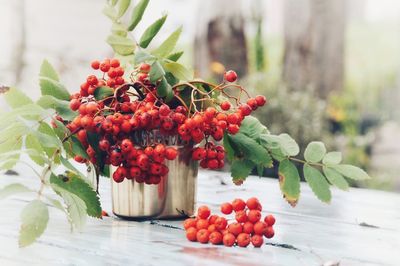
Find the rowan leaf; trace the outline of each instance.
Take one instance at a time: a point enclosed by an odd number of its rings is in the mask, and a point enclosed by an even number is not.
[[[21,91],[15,88],[11,87],[4,95],[4,97],[7,103],[10,107],[15,108],[30,104],[33,104],[33,101],[25,94]]]
[[[344,190],[348,190],[349,186],[349,185],[345,179],[340,173],[333,169],[325,166],[323,167],[323,171],[326,177],[331,184],[334,185],[340,189]]]
[[[136,27],[141,20],[143,16],[145,10],[149,2],[149,0],[141,0],[134,8],[132,12],[132,15],[131,20],[129,24],[128,30],[131,31]]]
[[[184,66],[182,64],[175,62],[171,62],[169,63],[165,63],[164,67],[166,71],[167,71],[171,73],[178,79],[181,80],[191,80],[193,77],[193,73]]]
[[[126,37],[121,36],[113,34],[108,36],[106,42],[113,48],[114,52],[119,54],[122,55],[128,55],[133,54],[136,47],[136,45],[134,41]]]
[[[86,207],[86,211],[88,215],[94,217],[101,218],[101,213],[102,211],[99,199],[97,194],[88,183],[81,178],[76,174],[72,172],[66,172],[66,174],[62,175],[55,176],[54,174],[51,175],[50,180],[51,185],[55,185],[75,195],[81,199],[85,203]]]
[[[14,183],[6,186],[1,189],[0,190],[0,200],[4,199],[10,196],[18,193],[35,192],[29,188],[19,183]]]
[[[237,160],[233,160],[231,166],[231,175],[234,181],[246,179],[250,174],[255,165],[252,161],[244,159],[235,159]]]
[[[317,142],[313,141],[315,142],[310,142],[307,146],[304,153],[304,157],[307,162],[311,162],[315,163],[321,161],[325,155],[326,153],[326,149],[324,143],[320,142]]]
[[[146,29],[142,35],[139,42],[140,47],[145,48],[149,47],[148,46],[155,36],[159,31],[165,22],[167,15],[164,15],[164,16],[157,20]]]
[[[152,52],[152,54],[160,58],[162,58],[166,56],[172,52],[175,47],[180,36],[182,32],[182,27],[180,27],[172,33],[159,47]]]
[[[305,179],[312,190],[317,197],[317,198],[326,203],[329,203],[331,199],[331,193],[329,188],[329,184],[326,179],[325,177],[320,171],[313,167],[308,164],[304,164],[303,168],[304,174]]]
[[[278,171],[279,175],[279,180],[280,188],[284,197],[292,207],[296,206],[300,196],[300,177],[297,169],[295,165],[287,159],[285,159],[280,162]]]
[[[323,164],[331,165],[335,165],[340,163],[342,160],[342,153],[340,152],[330,152],[326,153],[323,159]]]
[[[370,179],[370,176],[363,170],[362,169],[352,165],[344,164],[340,164],[338,165],[332,165],[331,167],[341,174],[348,178],[356,180],[365,180]]]
[[[29,245],[33,243],[37,238],[41,236],[46,228],[49,219],[49,215],[48,208],[42,201],[38,200],[34,200],[27,205],[21,212],[21,221],[22,221],[20,229],[19,242],[19,247],[24,247]]]

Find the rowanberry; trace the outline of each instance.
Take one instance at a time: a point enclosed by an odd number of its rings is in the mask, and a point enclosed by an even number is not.
[[[267,229],[267,225],[263,222],[259,222],[261,221],[257,222],[256,222],[253,227],[254,231],[254,234],[263,235],[266,229]]]
[[[210,234],[208,230],[206,229],[200,229],[197,233],[196,235],[197,239],[197,241],[204,244],[204,243],[208,243],[209,241],[209,236]]]
[[[254,227],[253,222],[252,224],[249,220],[247,223],[246,221],[243,225],[243,232],[249,234],[253,234],[254,232]]]
[[[230,247],[234,245],[236,241],[236,238],[234,234],[230,233],[226,233],[225,235],[224,233],[223,240],[223,244],[226,246]]]
[[[202,219],[206,219],[210,216],[211,212],[208,206],[203,205],[198,208],[198,217]]]
[[[264,234],[265,237],[269,239],[274,237],[274,230],[272,226],[267,226],[269,227],[266,227]]]
[[[217,245],[221,244],[223,239],[223,235],[219,232],[217,231],[213,231],[215,232],[210,233],[209,238],[209,240],[212,244]]]
[[[250,210],[248,213],[248,220],[253,223],[255,223],[259,221],[260,221],[261,217],[261,212],[257,210]]]
[[[183,224],[185,230],[189,229],[191,227],[196,227],[196,219],[192,218],[189,218],[185,220]]]
[[[168,160],[173,160],[177,157],[178,153],[178,152],[175,148],[171,147],[169,147],[165,149],[165,158]]]
[[[272,215],[268,215],[264,218],[264,222],[269,226],[273,226],[275,223],[275,217]]]
[[[99,69],[100,65],[100,62],[97,60],[93,61],[92,60],[91,67],[96,70]]]
[[[233,199],[232,206],[234,211],[237,212],[245,209],[246,207],[246,203],[241,199],[235,199],[234,201]]]
[[[242,225],[239,223],[234,222],[234,223],[229,224],[228,227],[228,231],[236,236],[240,234],[241,232],[242,234],[243,229]]]
[[[193,242],[196,241],[197,241],[197,229],[193,227],[191,227],[186,230],[186,236],[188,240]]]
[[[267,101],[265,96],[261,95],[257,95],[255,98],[256,101],[258,106],[260,106],[260,107],[266,104],[266,100]]]
[[[254,247],[260,247],[262,246],[264,241],[262,236],[258,235],[253,235],[251,238],[251,242]]]
[[[221,204],[221,208],[220,208],[222,213],[228,215],[232,213],[233,209],[232,205],[228,202]]]
[[[223,217],[219,217],[215,220],[214,224],[218,230],[222,230],[226,229],[227,225],[227,220]]]
[[[240,233],[237,237],[237,243],[239,247],[246,247],[250,244],[251,240],[250,235],[245,233]]]
[[[243,223],[247,222],[248,218],[245,210],[240,210],[242,211],[237,211],[235,215],[235,218],[238,223]]]
[[[226,72],[225,71],[224,78],[225,80],[229,82],[235,82],[237,79],[237,75],[235,71],[231,70],[230,70]]]
[[[221,103],[220,106],[222,110],[226,111],[230,109],[231,107],[231,105],[229,101],[225,101]]]

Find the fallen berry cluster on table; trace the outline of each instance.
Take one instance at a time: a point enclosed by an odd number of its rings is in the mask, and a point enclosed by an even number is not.
[[[188,240],[203,243],[211,243],[217,245],[222,244],[230,247],[236,244],[238,247],[247,247],[251,242],[254,247],[260,247],[264,242],[264,237],[271,239],[274,235],[273,225],[275,224],[275,219],[273,215],[266,215],[262,221],[262,213],[261,215],[262,206],[257,198],[253,197],[245,201],[241,199],[236,199],[231,202],[221,204],[221,212],[226,215],[235,212],[235,220],[230,223],[226,218],[215,214],[211,214],[209,207],[205,206],[199,206],[196,218],[189,218],[184,221],[183,225],[186,232],[186,236]]]
[[[237,97],[229,96],[235,100],[235,105],[228,100],[220,101],[209,96],[214,90],[227,95],[223,89],[228,85],[219,85],[209,92],[193,91],[188,104],[186,104],[179,87],[173,88],[173,97],[167,102],[164,97],[160,97],[157,88],[160,84],[151,82],[149,73],[152,68],[149,64],[143,63],[135,67],[129,75],[131,84],[123,78],[125,72],[118,59],[107,59],[102,62],[94,61],[91,65],[93,69],[101,72],[101,76],[89,75],[86,80],[81,86],[79,92],[72,95],[69,108],[79,113],[67,126],[69,130],[75,134],[86,151],[88,159],[76,153],[75,160],[81,163],[91,162],[95,164],[100,164],[97,152],[93,145],[98,146],[102,156],[103,164],[116,166],[113,176],[114,181],[120,183],[126,178],[140,183],[157,184],[170,172],[164,161],[174,159],[179,155],[175,145],[157,140],[149,140],[148,136],[155,133],[165,137],[172,136],[178,136],[180,140],[186,143],[198,144],[204,141],[203,146],[194,148],[191,156],[193,160],[200,161],[201,168],[218,169],[224,167],[225,152],[224,147],[215,143],[222,140],[226,132],[233,135],[239,132],[241,122],[255,110],[266,103],[266,98],[261,95],[251,98],[244,89],[238,86],[240,90],[249,97],[245,103],[241,103]],[[224,76],[224,82],[235,82],[237,78],[235,71],[227,71]],[[88,133],[96,134],[99,140],[93,144],[88,141]],[[200,101],[207,101],[208,107],[198,109],[195,104],[204,103]],[[193,92],[198,93],[202,98],[193,98]],[[146,143],[136,143],[142,139],[147,139]],[[233,84],[228,86],[237,86]]]

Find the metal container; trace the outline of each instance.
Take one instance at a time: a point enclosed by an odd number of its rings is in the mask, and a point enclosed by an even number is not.
[[[121,218],[137,220],[144,219],[171,219],[184,217],[193,215],[195,205],[198,168],[198,162],[191,160],[191,152],[193,145],[181,142],[176,136],[166,137],[162,136],[156,132],[146,132],[136,136],[135,143],[140,143],[142,145],[151,140],[157,139],[157,142],[172,146],[178,149],[179,155],[175,160],[170,161],[166,161],[169,171],[168,175],[164,177],[158,185],[148,185],[125,179],[122,183],[116,183],[111,177],[112,187],[112,203],[113,213]]]

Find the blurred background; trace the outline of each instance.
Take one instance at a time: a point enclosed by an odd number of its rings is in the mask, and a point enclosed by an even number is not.
[[[369,172],[373,179],[369,182],[352,185],[400,192],[400,140],[400,115],[398,106],[400,102],[400,1],[392,0],[238,0],[152,0],[144,16],[144,21],[134,35],[140,35],[144,28],[164,13],[168,13],[169,17],[159,37],[154,42],[155,46],[178,26],[184,25],[179,47],[186,51],[182,61],[193,68],[198,76],[219,81],[225,69],[233,69],[238,72],[241,84],[248,87],[250,93],[267,95],[270,102],[268,107],[255,113],[275,135],[286,131],[296,139],[303,148],[311,140],[324,140],[331,150],[342,150],[346,162],[359,165]],[[92,60],[113,56],[105,40],[110,31],[111,23],[102,13],[105,1],[93,0],[0,0],[0,59],[0,85],[13,85],[35,98],[39,97],[38,73],[41,62],[45,57],[57,68],[64,84],[72,91],[76,91],[90,71],[89,65]],[[0,99],[0,112],[6,109],[4,102]]]

